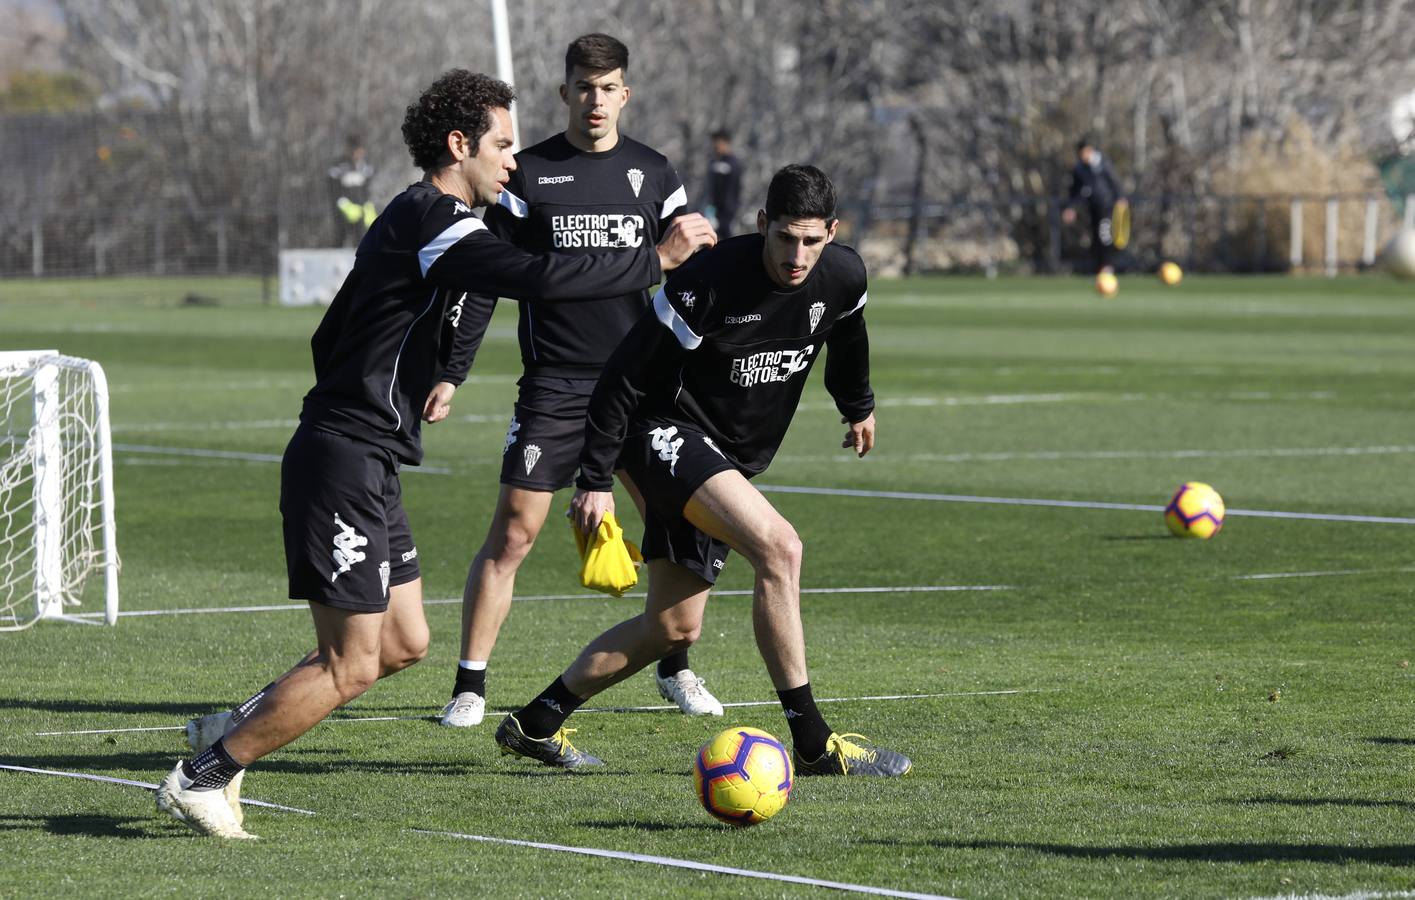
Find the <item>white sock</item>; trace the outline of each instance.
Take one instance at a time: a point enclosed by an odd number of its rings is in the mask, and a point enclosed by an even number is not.
[[[488,661],[484,660],[477,660],[463,659],[459,661],[459,668],[474,670],[487,670]]]

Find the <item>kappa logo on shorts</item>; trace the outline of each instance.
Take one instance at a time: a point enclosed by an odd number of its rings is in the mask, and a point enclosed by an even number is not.
[[[825,309],[825,302],[818,302],[812,303],[809,309],[809,323],[811,332],[813,332],[819,324],[823,316]]]
[[[726,459],[725,455],[710,437],[706,436],[703,436],[704,443],[708,446],[722,458]]]
[[[543,452],[538,445],[530,444],[523,449],[523,460],[526,473],[529,475],[541,457]]]
[[[644,172],[637,168],[631,168],[627,170],[626,174],[636,198],[638,197],[645,178]]]
[[[660,460],[670,462],[670,474],[676,474],[675,470],[679,451],[684,441],[682,437],[675,437],[679,431],[675,425],[670,427],[653,429],[650,433],[652,449],[657,452]]]
[[[382,592],[382,596],[386,598],[388,594],[390,577],[390,562],[386,560],[379,564],[379,572]]]
[[[510,421],[507,432],[503,449],[503,456],[517,440],[517,434],[521,427],[521,423],[519,423],[514,414]]]
[[[333,559],[338,567],[331,577],[331,581],[335,581],[339,575],[349,571],[352,565],[364,561],[366,554],[358,549],[369,544],[368,538],[357,533],[353,527],[343,522],[337,512],[334,517],[334,524],[340,531],[333,537]]]

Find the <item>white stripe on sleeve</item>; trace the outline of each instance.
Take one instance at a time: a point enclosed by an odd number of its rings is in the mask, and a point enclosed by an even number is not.
[[[528,203],[508,190],[503,188],[498,197],[498,205],[506,209],[515,217],[523,219],[528,217],[529,212]]]
[[[867,304],[868,293],[867,291],[862,294],[857,303],[853,308],[841,314],[837,319],[843,318],[856,312],[863,308]]]
[[[660,322],[671,330],[682,347],[687,350],[694,350],[701,344],[702,338],[693,331],[672,306],[661,287],[653,298],[654,310]]]
[[[480,219],[473,216],[467,216],[456,221],[435,238],[419,250],[418,256],[422,274],[425,278],[428,271],[444,252],[465,236],[479,230],[485,230],[486,226]]]
[[[687,198],[685,188],[680,185],[664,202],[662,206],[659,218],[661,220],[667,218],[676,211],[686,206]]]

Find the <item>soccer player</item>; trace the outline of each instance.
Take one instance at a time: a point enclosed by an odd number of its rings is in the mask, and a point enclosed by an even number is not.
[[[639,487],[647,507],[643,548],[650,576],[644,612],[608,630],[587,645],[568,669],[530,703],[502,720],[495,737],[504,752],[571,769],[603,764],[570,744],[564,722],[584,701],[670,651],[691,645],[698,637],[708,594],[731,549],[741,553],[754,568],[753,622],[757,644],[788,721],[796,770],[805,775],[903,775],[912,765],[900,752],[860,745],[829,727],[812,699],[799,606],[800,539],[791,525],[748,480],[767,468],[799,403],[807,375],[823,349],[827,354],[825,384],[848,427],[843,444],[863,456],[875,443],[874,397],[868,378],[868,340],[862,311],[867,299],[865,267],[856,253],[835,243],[835,188],[818,168],[793,164],[773,176],[755,234],[733,237],[690,260],[670,277],[608,363],[591,401],[572,516],[588,533],[613,506],[611,470],[618,458]]]
[[[706,201],[714,218],[716,227],[723,237],[731,236],[740,204],[741,184],[741,162],[732,151],[732,135],[726,129],[718,128],[711,135],[713,150],[708,165],[708,173],[704,192]]]
[[[1114,238],[1112,232],[1112,214],[1117,205],[1123,205],[1127,202],[1106,160],[1090,138],[1082,138],[1076,146],[1077,160],[1072,172],[1068,199],[1062,214],[1063,222],[1069,225],[1076,220],[1075,206],[1082,201],[1087,205],[1090,219],[1092,251],[1098,273],[1113,273]]]
[[[583,294],[596,298],[568,304],[520,303],[518,335],[524,372],[504,445],[499,497],[486,538],[470,566],[464,593],[461,653],[450,701],[443,710],[442,725],[470,728],[483,722],[488,661],[512,602],[515,576],[546,521],[554,492],[571,484],[583,442],[586,409],[601,369],[616,346],[649,305],[647,280],[618,296]],[[565,82],[559,90],[569,116],[565,131],[517,154],[518,168],[485,220],[492,232],[527,250],[585,253],[610,248],[623,252],[682,234],[715,241],[712,227],[700,213],[683,214],[687,193],[673,168],[661,154],[619,133],[619,117],[630,97],[627,47],[609,34],[587,34],[570,43],[565,56]],[[690,668],[686,649],[661,659],[654,674],[659,693],[690,715],[722,715],[722,706]],[[457,356],[450,377],[460,380],[464,358]],[[637,491],[620,475],[637,505]]]
[[[514,96],[509,86],[484,75],[455,69],[438,78],[407,111],[403,137],[424,178],[394,199],[360,242],[354,265],[311,340],[317,382],[304,399],[299,425],[284,454],[281,473],[281,505],[290,597],[309,600],[318,649],[233,712],[198,721],[188,734],[214,741],[168,773],[157,790],[157,807],[205,835],[247,839],[238,806],[225,793],[247,766],[293,740],[376,682],[424,657],[428,641],[416,550],[401,499],[399,468],[421,462],[420,418],[445,418],[449,394],[429,393],[459,330],[484,330],[488,312],[467,309],[469,290],[543,299],[571,299],[573,291],[610,296],[659,277],[665,247],[581,255],[531,254],[498,240],[470,210],[495,202],[514,167],[509,109]],[[679,263],[697,247],[685,241],[669,264]]]

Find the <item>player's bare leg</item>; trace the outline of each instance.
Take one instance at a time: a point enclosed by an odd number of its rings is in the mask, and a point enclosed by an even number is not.
[[[429,640],[429,633],[422,605],[421,579],[389,587],[389,607],[384,615],[380,642],[379,678],[386,677],[412,665],[426,656]],[[320,653],[317,647],[308,653],[292,670],[237,706],[230,710],[199,717],[189,721],[186,727],[187,740],[193,751],[201,753],[249,717],[281,680],[310,663]],[[224,794],[238,824],[244,820],[240,797],[245,770],[241,769],[225,787]]]
[[[698,640],[710,585],[695,573],[665,559],[648,561],[649,586],[644,612],[611,628],[590,642],[562,676],[566,686],[577,696],[586,699],[621,681],[666,655],[689,647]]]
[[[703,715],[722,716],[724,712],[723,704],[706,688],[704,679],[696,674],[689,666],[688,649],[685,647],[668,653],[661,658],[652,673],[655,684],[661,697],[674,703],[686,714],[699,716]],[[646,506],[641,493],[627,471],[620,469],[615,474],[632,499],[641,519],[646,518]],[[648,590],[653,591],[654,580],[651,576]]]
[[[516,573],[533,546],[546,520],[553,496],[553,492],[533,490],[502,484],[488,535],[470,566],[463,594],[461,655],[452,700],[443,711],[441,724],[452,727],[468,727],[480,724],[484,716],[486,667],[512,603]]]

